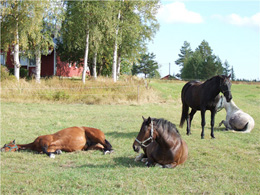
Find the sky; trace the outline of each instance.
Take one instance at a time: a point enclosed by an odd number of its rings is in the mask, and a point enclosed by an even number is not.
[[[219,57],[223,63],[227,60],[230,66],[233,66],[236,79],[260,80],[260,0],[255,0],[251,1],[219,0],[212,1],[206,0],[197,1],[193,0],[181,0],[177,1],[172,0],[162,1],[157,16],[156,16],[161,28],[157,32],[152,42],[148,43],[148,52],[156,54],[156,60],[160,66],[159,71],[162,77],[169,74],[169,63],[170,65],[170,75],[179,73],[179,67],[174,63],[178,58],[178,54],[180,54],[180,50],[186,40],[190,44],[193,51],[200,45],[203,40],[207,41],[213,52],[213,54]]]

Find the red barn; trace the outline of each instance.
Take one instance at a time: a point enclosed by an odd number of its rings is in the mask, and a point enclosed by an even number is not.
[[[57,76],[66,77],[76,77],[81,76],[83,71],[83,67],[79,65],[78,67],[76,63],[70,64],[72,63],[62,62],[55,49],[51,50],[50,50],[48,55],[47,56],[43,55],[41,57],[41,77]],[[34,75],[36,72],[36,61],[34,57],[34,59],[30,59],[21,55],[20,56],[19,55],[20,59],[21,68],[24,68],[28,70],[30,76]],[[1,63],[2,65],[6,65],[8,69],[14,68],[13,57],[11,50],[10,49],[7,53],[1,51]]]

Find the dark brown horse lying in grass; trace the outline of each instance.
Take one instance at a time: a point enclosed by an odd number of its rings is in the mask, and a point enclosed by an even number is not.
[[[93,149],[94,150],[100,150],[104,152],[104,154],[112,152],[112,147],[110,143],[105,139],[105,135],[101,130],[93,128],[87,127],[71,127],[59,131],[53,134],[40,136],[35,139],[34,142],[27,144],[15,144],[15,139],[14,141],[4,145],[1,149],[1,151],[6,151],[6,152],[10,151],[27,150],[31,150],[47,154],[50,158],[55,158],[55,154],[60,154],[61,151],[70,152],[76,151]]]
[[[162,167],[167,168],[173,168],[180,164],[184,163],[188,156],[188,149],[187,145],[184,140],[182,140],[180,135],[175,125],[168,121],[163,119],[157,119],[148,117],[148,119],[143,118],[143,122],[139,133],[133,144],[133,148],[135,152],[139,152],[141,146],[145,154],[141,157],[147,158],[146,166],[153,166],[157,163],[161,165]]]

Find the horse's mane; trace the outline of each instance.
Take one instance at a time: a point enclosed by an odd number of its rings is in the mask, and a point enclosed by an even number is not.
[[[163,134],[166,130],[168,133],[175,132],[179,135],[180,135],[180,134],[177,128],[176,129],[176,125],[172,123],[171,122],[166,120],[162,118],[158,119],[154,118],[151,120],[154,121],[158,127],[158,128],[162,127],[163,131]]]

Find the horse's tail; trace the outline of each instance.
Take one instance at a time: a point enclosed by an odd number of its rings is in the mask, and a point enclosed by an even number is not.
[[[185,102],[184,98],[184,94],[187,89],[190,85],[189,83],[186,83],[182,89],[181,95],[182,105],[182,113],[180,123],[179,127],[180,126],[182,128],[184,123],[188,116],[189,107]]]
[[[184,123],[188,116],[188,112],[189,106],[188,108],[187,104],[183,103],[182,108],[182,113],[180,123],[179,127],[180,126],[182,128]]]

